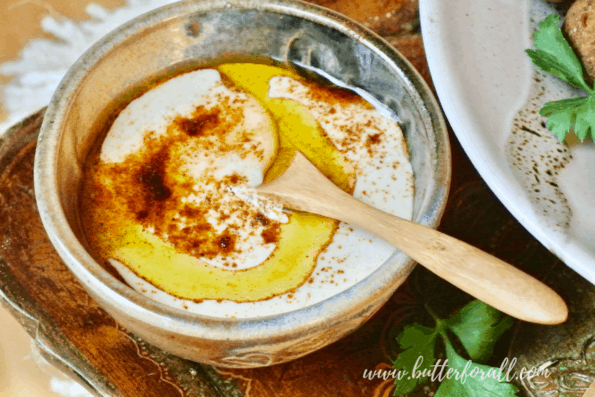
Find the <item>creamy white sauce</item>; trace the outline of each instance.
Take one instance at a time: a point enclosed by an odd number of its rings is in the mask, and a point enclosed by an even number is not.
[[[153,132],[157,135],[165,134],[167,128],[177,116],[187,117],[191,115],[195,108],[206,101],[204,97],[208,93],[213,94],[228,90],[222,85],[218,85],[221,80],[219,73],[215,70],[207,69],[181,75],[166,82],[154,88],[131,102],[127,106],[118,116],[112,125],[103,143],[100,155],[101,163],[115,163],[124,161],[126,156],[137,152],[142,148],[145,132]]]
[[[236,265],[232,270],[241,270],[255,267],[264,262],[276,248],[276,243],[264,243],[261,234],[265,227],[260,224],[251,224],[248,228],[246,219],[239,216],[235,210],[244,200],[236,194],[226,189],[217,189],[209,183],[198,183],[194,187],[194,192],[189,194],[183,201],[187,203],[193,203],[198,206],[215,193],[220,197],[217,202],[220,207],[219,211],[210,210],[207,220],[213,227],[217,233],[221,233],[231,226],[237,229],[236,234],[236,246],[239,252],[235,251],[228,255],[219,254],[213,258],[200,257],[201,261],[213,266],[229,270],[232,263]],[[262,211],[265,216],[283,223],[288,223],[288,217],[282,213],[282,207],[269,205],[267,211]],[[180,217],[174,217],[173,221],[178,223],[178,228],[183,228],[190,220]],[[231,169],[230,174],[220,173],[226,176],[238,172],[234,167],[227,167],[227,170]],[[225,221],[220,219],[221,214],[229,217]],[[262,182],[262,169],[258,179]],[[245,162],[239,162],[240,165],[246,166]],[[245,187],[242,189],[247,191],[251,188]],[[260,209],[255,206],[256,211]]]
[[[353,196],[369,205],[406,219],[411,219],[413,202],[413,172],[409,162],[401,129],[396,122],[382,115],[375,109],[368,109],[358,104],[339,106],[317,101],[311,98],[307,86],[289,77],[273,77],[270,82],[269,96],[273,98],[285,98],[292,99],[306,106],[336,147],[342,152],[356,170],[356,183]],[[368,144],[369,137],[378,135],[378,143]]]
[[[180,172],[192,177],[195,182],[192,191],[181,201],[197,208],[206,201],[215,199],[220,211],[212,210],[208,215],[207,220],[218,234],[229,228],[236,230],[235,251],[228,255],[219,254],[211,258],[201,256],[199,260],[212,266],[227,269],[240,270],[256,267],[267,259],[277,246],[273,243],[265,243],[261,234],[265,227],[259,224],[250,226],[251,218],[239,217],[236,209],[244,202],[226,188],[218,186],[212,182],[237,174],[246,178],[248,187],[255,187],[262,183],[266,167],[274,154],[273,132],[268,114],[256,100],[243,93],[231,90],[223,85],[218,71],[207,69],[184,74],[159,85],[133,101],[119,114],[103,142],[100,157],[101,163],[116,163],[124,161],[128,155],[136,154],[142,149],[147,136],[153,139],[164,135],[177,117],[189,118],[198,106],[208,110],[227,100],[227,108],[241,108],[243,117],[240,123],[233,125],[233,130],[227,131],[224,138],[218,135],[204,137],[200,139],[213,141],[210,150],[199,150],[191,145],[180,152],[184,164]],[[240,140],[246,132],[253,132],[251,140],[240,145],[241,152],[217,151],[218,147]],[[171,220],[180,230],[193,224],[193,220],[176,213]],[[280,214],[283,208],[273,208],[268,212]],[[274,218],[284,224],[288,221],[286,216]],[[255,146],[265,154],[256,155]],[[167,241],[168,235],[163,233],[161,237]],[[154,228],[148,227],[148,231],[154,234]],[[227,219],[220,219],[223,214]]]
[[[395,121],[381,114],[377,110],[356,104],[341,107],[315,101],[309,94],[309,88],[296,80],[286,77],[276,77],[270,80],[270,97],[292,99],[306,106],[334,144],[355,167],[357,178],[353,196],[384,211],[411,220],[413,204],[413,175],[401,129]],[[369,275],[387,260],[395,250],[391,245],[369,233],[356,227],[341,223],[330,244],[319,256],[310,282],[306,282],[295,291],[260,302],[237,303],[232,301],[205,301],[198,303],[174,297],[146,282],[116,260],[110,258],[110,262],[133,288],[148,297],[168,305],[195,313],[218,317],[257,317],[293,311],[316,303],[331,297],[349,288]],[[134,112],[135,106],[127,116],[139,123],[147,114],[143,109],[151,107],[153,113],[162,112],[160,116],[172,118],[180,112],[158,110],[165,103],[158,99],[145,98],[148,103],[137,116]],[[122,142],[109,141],[103,147],[110,159],[123,158],[120,151],[131,153],[141,146],[124,147]],[[256,205],[259,201],[249,189],[242,192],[235,190],[231,193],[237,199],[243,199]],[[200,88],[200,93],[194,92],[191,97],[199,101],[213,84],[193,80],[193,84]],[[255,250],[250,262],[265,261],[269,247],[263,246],[261,251]],[[173,97],[177,91],[188,92],[188,82],[177,83],[174,77],[171,94]],[[279,208],[269,208],[271,217],[284,217]],[[143,141],[131,133],[126,139],[126,144]],[[162,122],[152,116],[151,125],[167,126],[171,121]],[[213,79],[217,71],[199,71],[204,72],[204,77]],[[377,140],[370,151],[369,137],[378,135]],[[189,109],[195,107],[182,104],[180,109]],[[356,128],[360,131],[356,135],[348,133]],[[201,200],[190,195],[187,200]],[[187,79],[191,73],[178,77]],[[228,166],[238,169],[231,161]],[[230,159],[223,159],[219,162],[230,161]],[[359,139],[345,139],[355,136]]]

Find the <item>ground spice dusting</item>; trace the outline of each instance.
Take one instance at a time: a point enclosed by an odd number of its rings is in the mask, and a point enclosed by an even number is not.
[[[280,231],[280,225],[276,224],[275,224],[262,231],[261,235],[265,243],[275,243],[277,242]]]
[[[336,109],[332,106],[339,106],[344,107],[349,105],[356,104],[363,106],[368,109],[373,109],[372,105],[370,104],[354,92],[343,88],[324,86],[316,82],[302,81],[301,83],[309,88],[310,98],[314,101],[325,104],[329,109],[329,114],[336,114]],[[289,89],[293,92],[298,91],[293,87]]]
[[[218,244],[222,251],[226,252],[230,252],[234,250],[235,242],[235,236],[231,235],[228,231],[227,233],[218,239]]]
[[[255,220],[257,221],[264,226],[266,226],[270,223],[269,222],[268,218],[261,213],[260,212],[256,215]]]
[[[155,202],[167,200],[171,196],[172,192],[165,184],[165,164],[168,160],[169,154],[165,148],[163,148],[158,151],[156,155],[151,156],[148,163],[143,164],[137,174],[138,181],[140,182],[140,188],[145,202],[148,207]]]
[[[207,112],[203,105],[197,108],[198,115],[191,119],[178,117],[175,121],[179,128],[187,134],[192,137],[202,135],[204,130],[214,127],[218,123],[220,110],[215,110],[211,112]]]
[[[273,97],[293,99],[307,107],[324,132],[338,149],[354,166],[358,182],[372,187],[363,191],[363,195],[374,201],[374,205],[381,205],[402,196],[400,183],[394,184],[406,169],[399,167],[398,161],[391,169],[383,164],[392,163],[391,159],[400,158],[400,153],[408,153],[403,139],[398,138],[402,134],[397,122],[380,114],[372,105],[354,93],[343,89],[328,89],[315,84],[285,77],[275,77],[275,88],[271,90]],[[373,175],[379,175],[378,170],[383,173],[383,182],[394,182],[388,190],[377,189]],[[408,180],[406,188],[408,195],[413,192],[413,182]],[[373,199],[378,194],[384,194],[382,199]]]
[[[143,148],[140,152],[130,155],[121,163],[99,165],[98,159],[94,159],[95,167],[88,173],[91,177],[86,189],[86,197],[111,197],[111,200],[85,200],[92,208],[83,212],[87,214],[96,214],[94,224],[98,221],[97,214],[109,213],[110,224],[115,225],[134,220],[153,233],[173,245],[178,251],[202,258],[224,258],[241,252],[237,245],[242,238],[238,232],[255,223],[262,228],[262,237],[266,244],[278,242],[280,231],[279,222],[271,220],[239,199],[230,200],[229,196],[221,193],[230,186],[243,186],[246,182],[246,177],[236,174],[220,179],[208,173],[198,182],[189,176],[188,162],[197,153],[208,153],[215,158],[230,153],[239,154],[243,159],[250,154],[262,159],[263,149],[253,142],[252,136],[241,127],[244,98],[220,96],[213,107],[198,106],[190,117],[177,117],[169,127],[166,135],[156,136],[151,132],[146,133]],[[234,267],[231,262],[223,262],[225,266]]]
[[[368,137],[368,141],[372,144],[376,144],[380,142],[380,138],[381,134],[380,133],[376,133],[378,134],[370,135]]]

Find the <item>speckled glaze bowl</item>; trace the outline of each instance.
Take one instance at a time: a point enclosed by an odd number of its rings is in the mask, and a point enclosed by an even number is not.
[[[225,61],[282,62],[304,74],[315,67],[344,82],[364,89],[396,112],[404,129],[415,177],[414,220],[430,227],[437,227],[446,202],[451,172],[450,148],[444,120],[437,102],[421,77],[393,47],[362,26],[332,11],[297,1],[277,0],[253,1],[217,1],[184,1],[152,11],[115,30],[89,49],[70,69],[54,95],[46,113],[38,143],[34,169],[36,198],[44,226],[57,252],[93,298],[124,327],[161,349],[191,360],[223,367],[254,367],[271,365],[295,359],[321,348],[352,332],[378,310],[410,273],[414,265],[410,258],[398,251],[374,273],[351,288],[318,304],[284,314],[252,319],[224,319],[192,314],[166,306],[144,297],[110,274],[88,254],[79,219],[78,195],[86,156],[95,144],[102,125],[108,122],[108,110],[115,104],[127,101],[133,89],[177,71]]]

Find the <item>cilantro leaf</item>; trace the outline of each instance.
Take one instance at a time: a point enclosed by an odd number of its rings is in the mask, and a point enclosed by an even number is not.
[[[452,373],[450,379],[445,376],[434,397],[513,397],[517,396],[518,388],[511,384],[499,381],[497,375],[500,369],[471,362],[464,373],[468,361],[456,353],[446,335],[443,335],[449,367],[461,374],[466,373],[457,379]],[[504,373],[502,377],[504,380]]]
[[[589,105],[590,97],[579,97],[547,102],[540,111],[540,115],[548,118],[547,126],[558,139],[562,141],[567,133],[571,130],[574,123],[574,130],[581,140],[585,140],[590,128],[592,135],[595,129],[590,127],[594,125],[588,123],[589,119],[583,118],[592,114],[592,105]],[[576,122],[577,120],[581,120],[577,127]]]
[[[500,382],[498,377],[499,369],[467,361],[456,353],[448,338],[447,330],[452,331],[459,339],[473,360],[484,360],[492,354],[495,343],[512,323],[512,319],[480,301],[476,300],[469,303],[448,320],[441,319],[435,315],[429,307],[425,307],[436,321],[436,327],[430,328],[417,324],[405,326],[397,339],[402,350],[393,364],[395,370],[407,373],[401,380],[395,380],[395,395],[402,395],[411,392],[420,384],[427,380],[428,376],[422,376],[424,372],[434,379],[436,367],[434,351],[438,335],[441,335],[445,345],[450,370],[468,374],[462,377],[449,379],[439,375],[442,382],[436,396],[475,397],[489,396],[494,397],[507,397],[516,396],[517,388],[505,382],[505,378],[502,374],[504,381]]]
[[[538,24],[540,30],[536,30],[533,35],[533,41],[538,50],[525,50],[535,65],[544,71],[554,75],[567,82],[575,87],[586,91],[592,93],[591,89],[584,79],[582,65],[563,35],[562,30],[558,27],[559,17],[557,14],[551,14]]]
[[[417,360],[421,357],[422,361],[420,366],[415,370],[422,372],[426,370],[430,371],[431,367],[435,362],[435,358],[434,351],[436,338],[445,325],[439,322],[434,329],[415,324],[405,326],[403,330],[397,339],[403,352],[399,354],[393,365],[397,371],[407,371],[408,375],[402,379],[395,382],[396,387],[393,395],[401,395],[406,394],[414,390],[417,385],[426,381],[428,377],[417,377],[411,372],[414,370]]]
[[[483,361],[487,359],[492,355],[494,346],[497,341],[500,337],[512,324],[512,319],[490,306],[478,300],[474,300],[461,309],[456,315],[447,320],[447,324],[451,331],[455,333],[463,345],[472,360],[479,361]]]
[[[574,126],[574,131],[577,136],[581,141],[585,139],[589,134],[590,131],[590,137],[595,138],[595,98],[591,95],[584,104],[580,107],[580,111],[577,113],[576,120]]]
[[[583,67],[558,26],[560,17],[556,14],[551,14],[538,24],[539,30],[534,31],[533,40],[537,50],[525,50],[536,66],[546,72],[551,74],[588,93],[590,97],[581,97],[547,102],[540,111],[540,115],[548,118],[547,126],[557,138],[561,141],[565,138],[566,134],[573,130],[580,140],[584,140],[588,135],[595,139],[595,90],[588,85],[584,79]]]

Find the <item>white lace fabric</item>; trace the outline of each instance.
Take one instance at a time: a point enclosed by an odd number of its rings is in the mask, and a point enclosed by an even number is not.
[[[90,4],[85,10],[91,19],[77,23],[65,17],[45,16],[40,23],[42,30],[52,35],[54,39],[33,38],[22,50],[17,60],[0,65],[0,74],[14,78],[9,83],[0,88],[0,96],[4,108],[8,114],[7,118],[0,123],[0,136],[12,125],[47,105],[60,81],[70,67],[93,43],[118,26],[148,11],[174,2],[174,0],[128,0],[124,7],[113,10],[109,10],[97,4]]]

